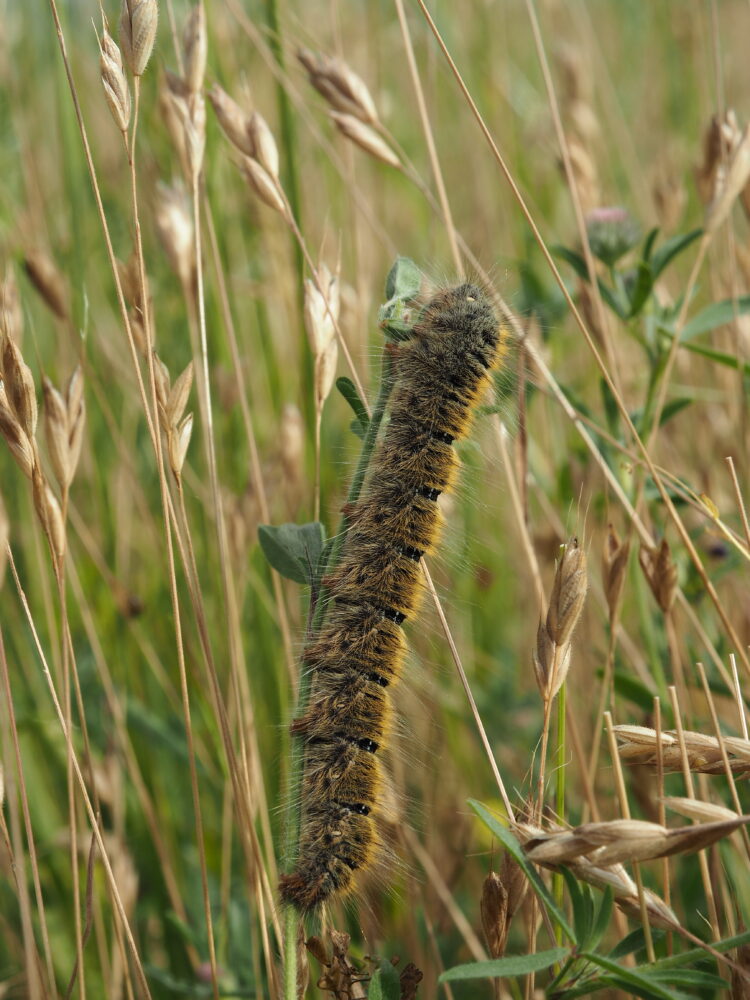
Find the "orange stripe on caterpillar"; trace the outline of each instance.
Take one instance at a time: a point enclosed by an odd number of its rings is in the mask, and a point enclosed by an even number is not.
[[[327,581],[333,603],[321,630],[306,651],[304,660],[314,672],[310,701],[304,717],[294,722],[293,731],[304,736],[305,750],[301,835],[295,869],[280,878],[281,899],[303,911],[312,910],[333,896],[353,891],[357,874],[372,866],[380,845],[377,822],[382,779],[379,756],[389,736],[392,686],[398,681],[405,650],[401,625],[417,611],[421,594],[420,558],[434,547],[441,526],[437,498],[452,485],[458,468],[453,443],[468,433],[474,410],[503,354],[503,335],[487,295],[469,283],[439,292],[424,309],[408,341],[392,349],[395,372],[389,421],[374,455],[360,500],[347,511],[351,521],[338,566]]]

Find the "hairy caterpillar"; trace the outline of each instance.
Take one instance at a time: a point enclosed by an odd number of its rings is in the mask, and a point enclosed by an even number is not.
[[[502,333],[492,306],[482,289],[467,283],[439,292],[423,310],[409,340],[392,349],[396,376],[390,404],[390,418],[375,454],[359,501],[349,513],[350,523],[338,566],[328,581],[333,603],[326,620],[304,656],[315,675],[308,710],[292,726],[305,740],[302,829],[295,869],[280,878],[281,899],[303,911],[310,911],[334,895],[352,890],[357,873],[372,865],[380,842],[377,825],[381,771],[378,754],[387,738],[391,713],[390,688],[398,680],[405,651],[402,624],[414,614],[420,600],[421,578],[420,558],[434,545],[439,528],[438,496],[451,486],[458,465],[452,444],[467,433],[475,404],[482,395],[502,352]]]

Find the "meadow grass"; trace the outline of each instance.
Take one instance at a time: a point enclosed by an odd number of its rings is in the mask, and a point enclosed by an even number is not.
[[[2,281],[0,300],[0,690],[1,771],[0,994],[9,997],[295,997],[373,997],[578,996],[607,990],[647,997],[748,995],[748,940],[747,725],[750,530],[747,517],[750,138],[745,130],[747,5],[738,2],[429,4],[178,3],[131,0],[123,36],[116,7],[105,7],[109,39],[96,3],[6,4],[0,66]],[[379,397],[383,350],[411,296],[379,313],[395,258],[413,259],[430,288],[471,276],[490,289],[513,346],[461,454],[461,481],[443,507],[446,522],[419,622],[411,626],[389,771],[388,861],[356,893],[303,924],[278,904],[278,873],[288,870],[298,819],[301,750],[288,733],[299,694],[311,588],[271,568],[258,541],[258,526],[321,522],[333,537],[362,445],[360,436]]]

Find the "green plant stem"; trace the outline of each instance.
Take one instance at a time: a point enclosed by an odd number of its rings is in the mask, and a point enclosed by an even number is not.
[[[359,498],[394,381],[391,351],[386,347],[383,359],[379,394],[371,416],[358,462],[349,490],[346,504],[324,572],[329,572],[335,568],[338,562],[350,521],[349,509]],[[291,741],[291,757],[289,783],[289,804],[286,817],[285,860],[287,865],[292,865],[297,856],[301,825],[301,793],[304,776],[304,742],[301,736],[293,735]],[[292,907],[288,907],[284,923],[284,1000],[297,1000],[297,946],[298,916]],[[324,621],[330,590],[323,584],[317,593],[312,592],[307,631],[308,637],[318,632]],[[308,706],[312,683],[312,675],[302,659],[296,715],[302,717]]]

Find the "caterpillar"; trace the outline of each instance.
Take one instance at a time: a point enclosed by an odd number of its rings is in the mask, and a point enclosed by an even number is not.
[[[391,691],[398,680],[405,652],[403,625],[418,609],[422,588],[421,557],[433,548],[441,525],[437,497],[452,486],[458,466],[453,444],[468,432],[475,404],[480,399],[503,352],[503,334],[488,296],[475,284],[467,283],[438,292],[421,312],[408,340],[392,347],[395,379],[391,396],[389,419],[373,457],[359,500],[348,511],[349,525],[338,565],[326,581],[333,604],[320,630],[305,651],[304,660],[314,674],[306,713],[292,724],[292,731],[303,738],[305,746],[301,833],[294,870],[280,877],[280,899],[303,912],[310,912],[334,896],[350,894],[360,873],[371,867],[381,848],[378,820],[381,767],[379,756],[388,738],[391,716]]]

